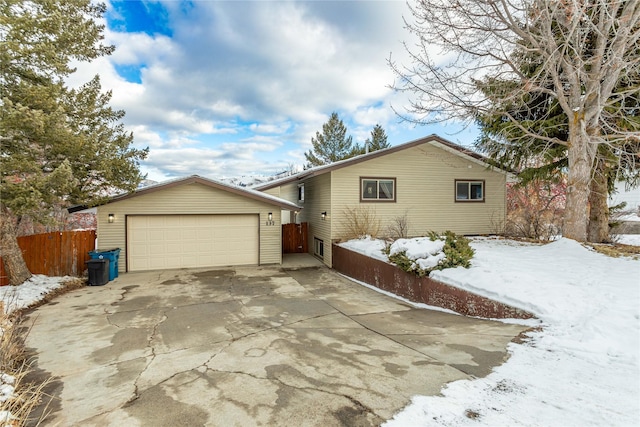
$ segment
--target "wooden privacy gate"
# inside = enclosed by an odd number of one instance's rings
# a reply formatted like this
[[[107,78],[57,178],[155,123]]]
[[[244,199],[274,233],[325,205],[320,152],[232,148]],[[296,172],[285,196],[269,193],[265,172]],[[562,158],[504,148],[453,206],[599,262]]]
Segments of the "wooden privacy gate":
[[[81,276],[86,269],[85,262],[90,259],[88,252],[95,250],[96,230],[84,230],[82,231],[71,231],[55,232],[18,237],[18,244],[22,251],[24,259],[29,270],[34,274],[41,274],[49,276]],[[1,256],[0,259],[0,287],[8,284]]]
[[[291,223],[282,225],[282,251],[284,254],[289,253],[308,253],[308,223],[304,222],[299,224]]]

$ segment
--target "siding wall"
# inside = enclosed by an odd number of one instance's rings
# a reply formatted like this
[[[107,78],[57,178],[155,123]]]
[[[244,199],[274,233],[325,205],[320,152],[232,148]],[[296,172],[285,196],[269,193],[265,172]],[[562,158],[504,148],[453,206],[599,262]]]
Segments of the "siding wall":
[[[370,207],[381,221],[381,235],[385,235],[394,218],[409,213],[409,235],[414,236],[424,235],[431,230],[439,232],[450,230],[462,234],[486,234],[498,231],[497,225],[504,221],[506,210],[506,177],[504,173],[488,170],[484,165],[449,152],[444,149],[426,143],[421,145],[333,171],[332,176],[333,239],[345,238],[346,228],[344,220],[344,212],[348,207],[355,208],[359,206]],[[396,203],[360,202],[360,177],[396,178]],[[455,202],[454,183],[456,179],[485,181],[485,202],[481,203],[469,202],[465,203]]]
[[[121,247],[119,271],[124,272],[126,268],[126,215],[206,214],[260,214],[260,240],[259,244],[260,264],[281,264],[282,260],[281,245],[281,212],[279,207],[247,198],[243,196],[212,188],[196,183],[191,183],[168,188],[104,205],[98,207],[97,216],[97,232],[100,249]],[[269,211],[273,214],[274,225],[266,225]],[[112,213],[116,216],[114,223],[108,223],[108,213]]]
[[[427,143],[354,164],[299,181],[289,183],[264,191],[269,194],[297,203],[297,188],[299,183],[305,183],[305,202],[299,204],[303,208],[295,222],[309,222],[309,247],[312,254],[314,237],[323,240],[325,245],[324,263],[332,267],[331,243],[346,239],[348,227],[345,214],[346,210],[362,207],[370,209],[380,221],[379,237],[389,236],[389,226],[394,223],[394,219],[408,213],[409,236],[421,236],[430,231],[442,232],[448,230],[461,234],[490,234],[501,230],[506,213],[506,173],[489,169],[482,163]],[[396,178],[396,202],[360,202],[360,177]],[[483,180],[485,184],[485,202],[455,202],[455,180]],[[325,211],[329,214],[323,222],[320,214]]]
[[[333,221],[333,215],[331,207],[331,174],[327,173],[319,176],[308,178],[301,182],[290,183],[282,187],[281,193],[281,197],[286,198],[294,194],[295,202],[297,202],[297,194],[298,184],[304,183],[305,198],[304,202],[297,203],[303,208],[298,215],[297,223],[309,222],[308,238],[309,244],[309,252],[313,254],[315,246],[314,242],[314,238],[322,240],[324,244],[324,256],[323,260],[326,265],[331,266],[331,240]],[[321,212],[327,212],[327,218],[322,221]]]
[[[297,196],[298,197],[298,181],[286,184],[282,186],[275,187],[264,191],[265,194],[269,194],[292,202],[298,204]],[[291,223],[300,223],[300,221],[296,221],[296,219],[293,211],[282,210],[281,213],[282,220],[282,224]]]

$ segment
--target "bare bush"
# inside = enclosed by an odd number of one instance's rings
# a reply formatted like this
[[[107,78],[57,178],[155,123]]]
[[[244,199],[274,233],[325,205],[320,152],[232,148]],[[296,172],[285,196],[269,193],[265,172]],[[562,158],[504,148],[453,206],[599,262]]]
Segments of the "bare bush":
[[[564,210],[566,185],[562,183],[556,184],[540,180],[534,180],[525,185],[508,187],[507,198],[507,216],[503,233],[508,236],[547,241],[551,240],[562,231],[562,221]]]
[[[2,310],[0,316],[0,384],[2,391],[0,395],[0,426],[15,426],[40,425],[42,419],[30,419],[31,415],[36,407],[40,404],[44,395],[44,388],[50,383],[49,379],[39,383],[29,382],[26,378],[31,372],[31,366],[27,359],[25,354],[23,337],[17,332],[20,322],[19,318],[11,317]]]
[[[345,231],[343,239],[347,240],[356,238],[360,238],[365,236],[378,237],[380,231],[381,223],[374,208],[360,206],[355,208],[347,207],[343,212],[343,223]]]
[[[393,218],[391,223],[387,226],[387,236],[391,239],[396,240],[400,238],[407,238],[409,235],[409,225],[410,225],[407,211],[405,211],[403,215],[397,216]]]
[[[497,211],[493,211],[490,218],[490,233],[496,235],[506,235],[506,219],[502,213]]]

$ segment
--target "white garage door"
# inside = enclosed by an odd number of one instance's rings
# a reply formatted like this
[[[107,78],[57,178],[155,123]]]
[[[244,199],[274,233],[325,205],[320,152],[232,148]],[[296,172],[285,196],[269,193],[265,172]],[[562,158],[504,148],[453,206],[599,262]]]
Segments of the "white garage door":
[[[206,267],[236,265],[259,264],[259,217],[254,215],[159,215],[157,216],[130,216],[127,220],[127,237],[128,271],[137,271],[163,269]]]

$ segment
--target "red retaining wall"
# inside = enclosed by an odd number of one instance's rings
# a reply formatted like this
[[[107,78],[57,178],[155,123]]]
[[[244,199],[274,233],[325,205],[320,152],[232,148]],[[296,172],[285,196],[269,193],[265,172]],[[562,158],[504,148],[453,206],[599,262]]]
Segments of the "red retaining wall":
[[[332,267],[339,272],[347,276],[403,297],[411,301],[449,309],[464,315],[491,318],[517,318],[526,319],[534,317],[531,313],[449,285],[433,280],[428,277],[419,277],[405,272],[393,265],[349,250],[334,244],[332,248]]]

